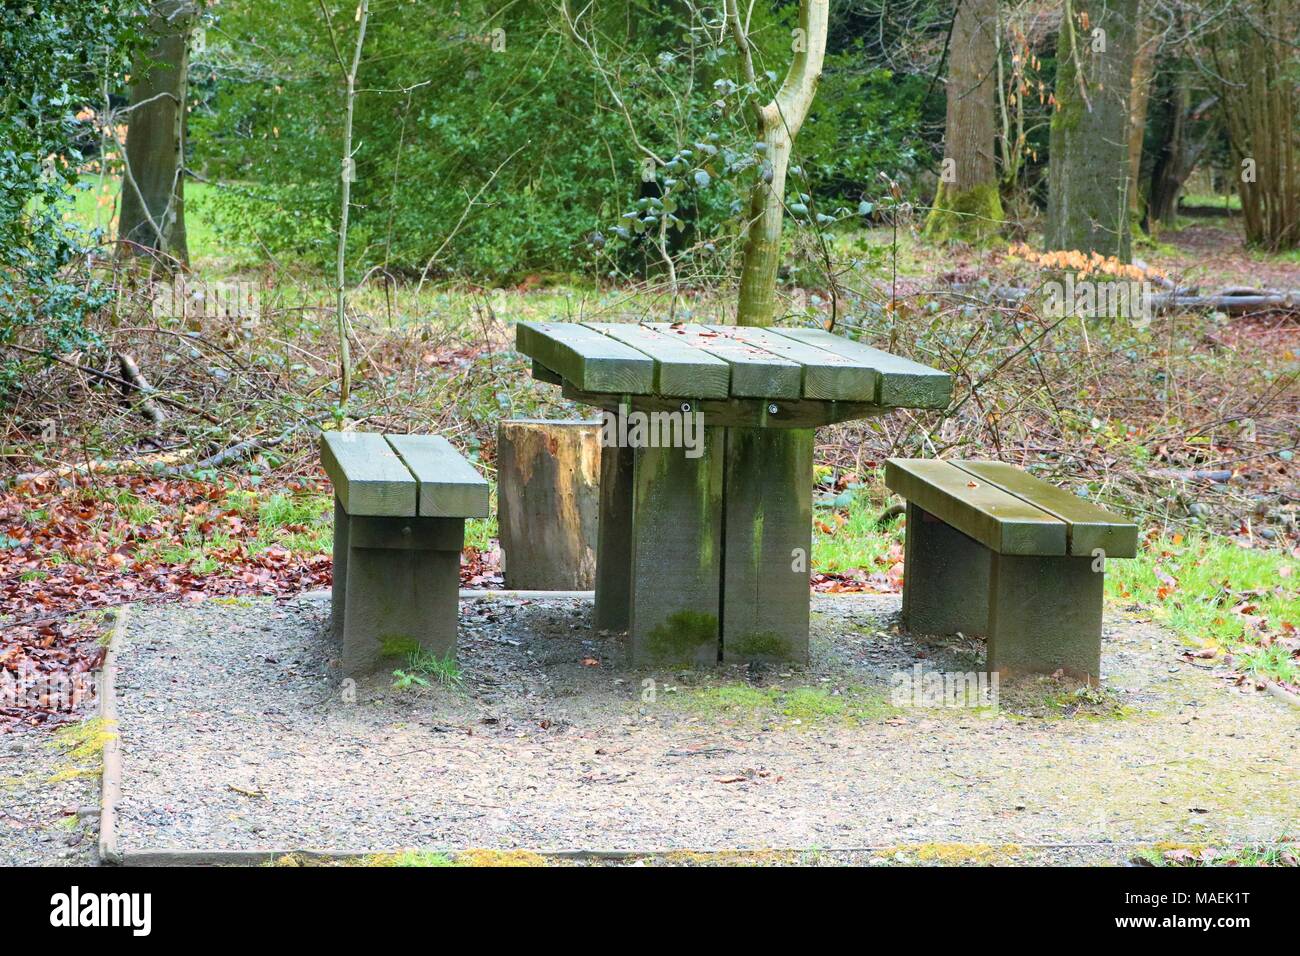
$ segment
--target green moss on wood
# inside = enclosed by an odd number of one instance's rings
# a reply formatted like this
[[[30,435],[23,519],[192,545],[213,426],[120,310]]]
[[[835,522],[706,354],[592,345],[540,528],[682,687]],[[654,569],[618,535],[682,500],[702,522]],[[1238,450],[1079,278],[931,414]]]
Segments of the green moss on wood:
[[[789,641],[778,633],[772,632],[747,633],[728,642],[728,649],[731,654],[750,659],[786,660],[792,655]]]
[[[388,658],[409,658],[421,650],[421,645],[417,640],[409,636],[399,635],[393,635],[380,638],[381,652],[382,656]]]
[[[694,663],[698,648],[711,643],[716,644],[719,630],[719,621],[716,615],[690,610],[682,610],[671,615],[662,623],[653,629],[648,636],[647,647],[651,658],[658,663],[681,665]]]
[[[944,242],[956,239],[971,241],[981,241],[997,235],[1005,218],[997,183],[980,184],[961,191],[954,189],[950,184],[941,182],[931,211],[926,221],[925,232],[927,238],[934,242]]]

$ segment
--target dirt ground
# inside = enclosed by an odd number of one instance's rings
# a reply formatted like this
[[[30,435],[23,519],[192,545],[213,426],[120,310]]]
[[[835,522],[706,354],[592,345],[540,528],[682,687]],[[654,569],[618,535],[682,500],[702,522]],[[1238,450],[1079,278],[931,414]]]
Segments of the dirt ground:
[[[132,609],[119,651],[118,703],[124,768],[118,837],[123,851],[186,849],[464,850],[791,851],[874,862],[1127,862],[1138,845],[1219,845],[1274,840],[1297,831],[1300,711],[1265,694],[1241,690],[1181,657],[1179,641],[1156,626],[1108,615],[1103,668],[1105,690],[1081,695],[1048,682],[1000,688],[999,707],[931,707],[893,696],[904,673],[978,670],[983,652],[978,642],[921,643],[896,631],[897,596],[814,596],[812,666],[800,671],[646,672],[624,666],[620,636],[593,631],[588,601],[493,598],[463,600],[460,642],[464,686],[396,689],[389,674],[354,685],[339,680],[326,636],[329,603],[316,594],[288,601],[234,599]]]

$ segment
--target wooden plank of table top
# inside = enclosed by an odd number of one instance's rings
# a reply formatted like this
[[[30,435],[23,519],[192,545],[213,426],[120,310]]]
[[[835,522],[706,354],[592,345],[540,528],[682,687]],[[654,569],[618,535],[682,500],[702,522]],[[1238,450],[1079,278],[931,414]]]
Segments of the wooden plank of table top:
[[[797,329],[782,328],[771,330],[779,334],[868,364],[880,372],[879,391],[874,400],[879,404],[892,407],[937,408],[946,407],[951,397],[952,383],[948,374],[820,329],[805,328]]]
[[[710,330],[708,326],[697,324],[675,323],[651,323],[647,327],[726,361],[731,367],[730,395],[736,397],[777,398],[797,398],[801,395],[803,371],[799,364],[733,338]]]
[[[400,457],[419,484],[418,511],[419,516],[459,518],[487,517],[489,502],[489,484],[473,466],[441,435],[385,435],[389,444]]]
[[[995,461],[954,461],[957,467],[1057,517],[1066,522],[1069,553],[1073,555],[1090,555],[1099,549],[1107,557],[1130,558],[1136,555],[1138,529],[1134,523],[1123,517],[1107,511],[1078,496],[1038,478],[1007,463]]]
[[[652,394],[655,364],[649,356],[610,337],[577,323],[519,322],[516,326],[516,349],[586,391],[628,394]]]
[[[776,329],[761,327],[710,325],[709,329],[799,364],[803,367],[802,395],[808,399],[873,402],[879,386],[880,373],[873,365],[860,359],[842,355],[824,348],[782,335]]]
[[[333,485],[337,497],[349,515],[414,517],[417,513],[418,482],[381,434],[372,433],[328,431],[322,433],[320,443],[322,464]]]
[[[887,487],[925,511],[1000,554],[1023,555],[1065,555],[1067,551],[1066,522],[985,481],[976,478],[949,462],[923,459],[887,459],[885,480]]]
[[[531,360],[533,378],[538,381],[556,385],[563,385],[563,379],[559,374],[547,368],[541,363],[535,359]]]
[[[724,398],[729,395],[730,379],[730,368],[725,361],[683,342],[678,338],[668,336],[642,325],[629,323],[584,323],[587,327],[636,349],[653,359],[655,364],[654,394],[667,397]]]

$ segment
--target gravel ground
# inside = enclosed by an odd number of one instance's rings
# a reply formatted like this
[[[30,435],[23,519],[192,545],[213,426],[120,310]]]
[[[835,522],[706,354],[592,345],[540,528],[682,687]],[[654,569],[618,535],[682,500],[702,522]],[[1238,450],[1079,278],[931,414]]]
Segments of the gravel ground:
[[[1045,683],[1003,689],[998,712],[890,705],[891,675],[913,669],[974,671],[983,656],[978,643],[926,644],[896,632],[897,596],[814,596],[812,667],[797,671],[647,672],[627,668],[620,637],[592,630],[590,603],[572,600],[523,601],[498,597],[462,600],[460,650],[464,687],[394,688],[388,675],[353,686],[339,680],[327,638],[328,604],[318,594],[283,603],[244,599],[134,608],[119,650],[118,701],[124,770],[118,837],[123,850],[312,848],[365,851],[423,848],[641,850],[877,848],[866,854],[827,854],[826,861],[1125,862],[1135,844],[1269,841],[1297,830],[1299,711],[1262,693],[1238,691],[1206,668],[1180,661],[1178,640],[1154,625],[1108,619],[1103,670],[1107,691],[1078,700]]]
[[[97,775],[81,775],[53,784],[48,782],[51,776],[69,768],[66,759],[52,746],[53,734],[44,730],[25,730],[0,735],[0,867],[30,865],[89,865],[93,862],[98,833],[99,779]]]

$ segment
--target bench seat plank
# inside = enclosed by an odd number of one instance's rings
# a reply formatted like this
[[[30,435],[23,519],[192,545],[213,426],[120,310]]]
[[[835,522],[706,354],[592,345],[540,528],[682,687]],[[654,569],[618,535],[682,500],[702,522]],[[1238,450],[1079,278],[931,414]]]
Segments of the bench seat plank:
[[[1067,546],[1066,522],[945,461],[914,459],[889,459],[886,463],[886,486],[925,511],[1000,554],[1021,555],[1065,555]]]
[[[731,373],[730,394],[734,397],[769,398],[799,398],[802,390],[803,370],[799,364],[698,324],[681,324],[653,323],[648,326],[656,331],[724,360],[729,364]]]
[[[1138,526],[1123,517],[1113,514],[1069,492],[1033,476],[1005,462],[991,461],[955,461],[956,467],[1052,514],[1066,523],[1069,555],[1090,555],[1099,548],[1106,557],[1129,558],[1136,557]]]
[[[710,330],[792,361],[799,363],[803,369],[802,396],[810,399],[873,402],[879,388],[880,374],[872,365],[860,359],[842,355],[824,348],[782,335],[775,329],[760,327],[728,326],[708,326]]]
[[[321,434],[320,449],[323,466],[345,511],[350,515],[414,517],[417,513],[418,482],[381,434],[373,433],[326,431]]]
[[[730,369],[724,360],[688,345],[677,338],[664,335],[650,328],[633,323],[586,323],[587,327],[642,352],[655,362],[654,394],[669,397],[710,398],[725,398],[729,395]]]
[[[429,517],[468,518],[488,516],[489,484],[467,460],[441,435],[385,435],[388,443],[399,456],[418,483],[418,515]]]
[[[585,391],[627,394],[649,394],[653,392],[655,364],[651,358],[638,350],[592,329],[576,323],[520,322],[516,324],[516,349]]]
[[[879,373],[878,391],[873,400],[878,404],[889,407],[930,408],[942,408],[947,406],[951,397],[952,383],[948,374],[891,354],[821,329],[807,328],[772,328],[772,332],[867,364]]]

